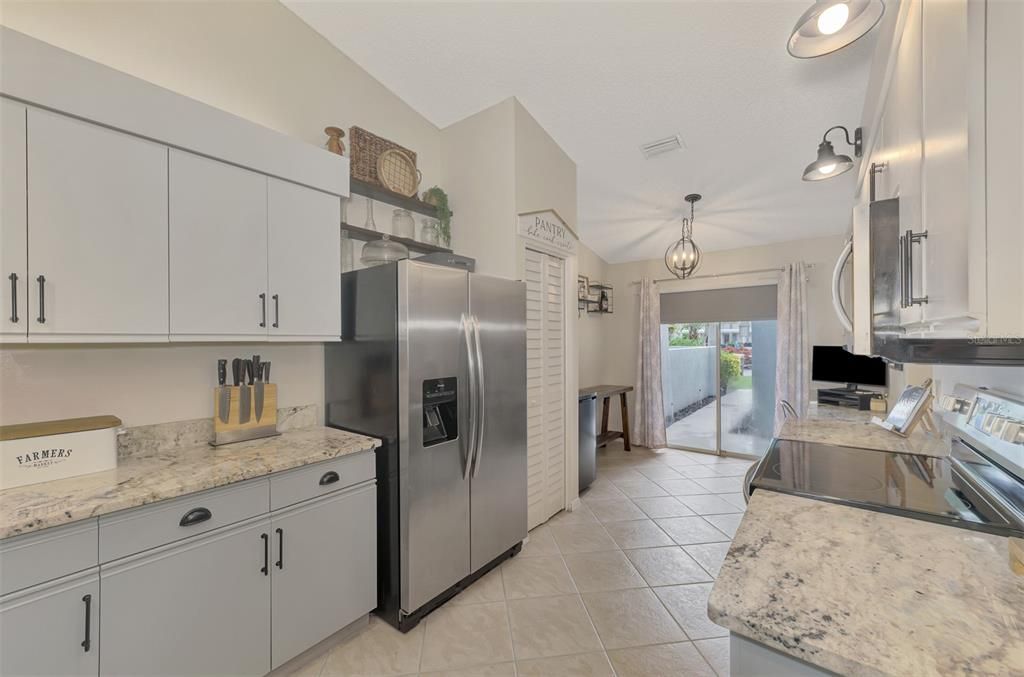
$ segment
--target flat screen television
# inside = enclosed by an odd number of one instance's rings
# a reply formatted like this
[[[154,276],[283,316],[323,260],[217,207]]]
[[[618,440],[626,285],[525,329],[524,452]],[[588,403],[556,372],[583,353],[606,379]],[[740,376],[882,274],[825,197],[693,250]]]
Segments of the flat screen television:
[[[887,369],[884,359],[855,355],[840,346],[825,346],[815,345],[812,354],[812,380],[844,383],[855,385],[887,386]]]

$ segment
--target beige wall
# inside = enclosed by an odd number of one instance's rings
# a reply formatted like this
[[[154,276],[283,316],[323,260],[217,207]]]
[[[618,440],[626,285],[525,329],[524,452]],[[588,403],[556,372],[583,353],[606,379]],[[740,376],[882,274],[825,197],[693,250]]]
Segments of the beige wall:
[[[570,228],[577,233],[577,166],[518,100],[513,99],[515,123],[516,170],[515,174],[516,210],[521,213],[554,209]]]
[[[616,289],[614,313],[610,314],[577,312],[578,365],[579,383],[581,387],[605,383],[607,379],[605,375],[609,358],[606,338],[610,326],[620,321],[618,302],[619,291]],[[580,243],[577,256],[578,274],[586,276],[591,281],[608,281],[610,265],[585,245]]]
[[[440,131],[277,2],[258,0],[243,2],[4,2],[0,6],[0,24],[311,143],[322,144],[325,125],[362,126],[417,151],[426,187],[440,182]],[[217,358],[257,354],[272,362],[282,406],[323,402],[323,345],[248,344],[105,347],[62,346],[5,348],[0,351],[0,424],[110,413],[120,416],[128,426],[210,416]]]
[[[808,310],[810,321],[810,337],[812,344],[842,345],[845,341],[843,330],[833,311],[830,291],[832,268],[845,240],[845,236],[833,236],[740,249],[705,252],[698,275],[709,275],[778,267],[791,262],[802,261],[814,264],[808,275]],[[615,305],[614,322],[607,322],[604,349],[607,353],[604,376],[609,383],[635,384],[638,313],[638,285],[631,284],[645,275],[654,279],[665,278],[668,274],[663,261],[658,260],[610,265],[609,278],[615,288]],[[732,286],[742,286],[775,281],[775,273],[662,283],[659,288],[663,291],[679,291]],[[612,411],[616,426],[618,414]]]

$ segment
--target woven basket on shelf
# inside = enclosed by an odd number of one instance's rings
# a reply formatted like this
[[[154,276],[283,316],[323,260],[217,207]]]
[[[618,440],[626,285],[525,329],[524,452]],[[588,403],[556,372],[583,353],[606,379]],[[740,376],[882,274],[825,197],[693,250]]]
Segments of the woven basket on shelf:
[[[398,150],[408,155],[415,166],[417,158],[416,153],[382,137],[378,136],[358,127],[352,127],[349,132],[350,152],[350,170],[351,176],[359,180],[377,185],[384,186],[377,173],[377,164],[379,156],[387,150]]]

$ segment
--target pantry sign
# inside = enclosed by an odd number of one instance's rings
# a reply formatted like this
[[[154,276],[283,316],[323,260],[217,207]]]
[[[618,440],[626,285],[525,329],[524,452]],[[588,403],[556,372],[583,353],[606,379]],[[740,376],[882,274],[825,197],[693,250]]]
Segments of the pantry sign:
[[[576,252],[576,243],[577,239],[574,233],[554,210],[523,213],[519,215],[518,226],[520,236],[554,254],[564,256],[573,256]]]

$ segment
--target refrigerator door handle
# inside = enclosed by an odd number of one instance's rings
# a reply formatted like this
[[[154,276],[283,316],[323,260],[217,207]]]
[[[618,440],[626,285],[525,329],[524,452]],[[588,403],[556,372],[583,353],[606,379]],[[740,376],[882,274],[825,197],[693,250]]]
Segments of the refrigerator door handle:
[[[476,447],[476,423],[479,416],[477,411],[476,376],[476,362],[473,343],[471,335],[472,329],[472,317],[463,313],[461,320],[461,326],[465,340],[469,379],[469,420],[470,424],[467,431],[468,439],[466,446],[466,457],[464,469],[464,480],[469,480]]]
[[[478,400],[477,413],[476,449],[474,453],[474,461],[473,478],[478,477],[482,460],[484,431],[486,420],[485,375],[485,366],[482,353],[479,320],[474,314],[471,318],[473,327],[474,343],[476,358],[476,384]]]

